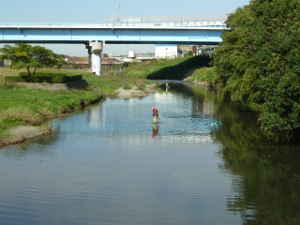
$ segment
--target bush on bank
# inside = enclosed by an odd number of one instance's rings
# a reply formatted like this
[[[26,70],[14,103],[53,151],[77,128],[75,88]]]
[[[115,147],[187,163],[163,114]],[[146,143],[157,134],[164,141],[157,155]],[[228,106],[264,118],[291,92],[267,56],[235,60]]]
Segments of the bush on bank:
[[[274,141],[281,141],[285,142],[294,140],[300,129],[300,22],[300,0],[252,0],[248,6],[239,9],[228,18],[227,25],[232,29],[223,34],[224,41],[215,53],[214,60],[218,75],[217,79],[218,85],[222,87],[222,95],[230,98],[231,100],[240,102],[247,105],[252,109],[258,112],[258,119],[262,130],[268,139]]]
[[[202,67],[193,71],[191,75],[187,78],[187,81],[196,82],[208,82],[208,83],[213,85],[215,82],[217,78],[216,68],[214,67]]]

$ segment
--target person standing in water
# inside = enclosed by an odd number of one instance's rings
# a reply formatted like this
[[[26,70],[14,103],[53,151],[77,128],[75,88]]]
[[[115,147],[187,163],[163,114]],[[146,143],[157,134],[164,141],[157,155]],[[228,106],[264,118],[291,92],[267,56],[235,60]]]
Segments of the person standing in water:
[[[152,107],[152,111],[153,123],[158,123],[159,121],[159,111],[156,107]]]

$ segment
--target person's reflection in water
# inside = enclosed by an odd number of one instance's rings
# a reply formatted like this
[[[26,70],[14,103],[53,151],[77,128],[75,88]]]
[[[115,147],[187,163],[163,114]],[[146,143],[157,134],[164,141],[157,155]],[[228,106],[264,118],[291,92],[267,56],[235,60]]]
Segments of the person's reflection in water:
[[[165,83],[165,89],[166,87],[165,92],[167,94],[168,94],[169,86],[168,82]]]
[[[154,138],[158,136],[159,134],[159,125],[157,124],[152,124],[152,138]]]

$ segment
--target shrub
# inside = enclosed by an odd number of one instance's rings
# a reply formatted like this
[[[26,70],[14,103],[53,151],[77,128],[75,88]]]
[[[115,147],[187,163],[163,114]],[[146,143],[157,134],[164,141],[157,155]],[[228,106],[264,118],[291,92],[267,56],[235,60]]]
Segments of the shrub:
[[[127,90],[132,88],[131,85],[127,84],[126,84],[122,87]]]
[[[5,81],[9,83],[12,82],[25,82],[40,83],[44,82],[49,83],[66,83],[74,81],[81,81],[83,76],[79,75],[68,76],[64,74],[54,73],[38,73],[38,74],[34,76],[30,76],[24,75],[27,73],[20,73],[20,76],[7,76],[5,77]]]

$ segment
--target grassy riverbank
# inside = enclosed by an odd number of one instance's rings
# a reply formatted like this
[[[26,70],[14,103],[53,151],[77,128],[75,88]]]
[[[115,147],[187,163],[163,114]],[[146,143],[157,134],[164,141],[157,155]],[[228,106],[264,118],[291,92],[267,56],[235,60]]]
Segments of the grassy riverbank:
[[[217,78],[216,68],[214,67],[202,67],[193,71],[190,76],[185,80],[197,84],[202,84],[207,86],[214,85],[215,82]]]
[[[145,88],[147,84],[153,83],[147,79],[149,76],[159,72],[167,67],[169,70],[173,67],[178,69],[178,65],[183,64],[192,58],[181,58],[172,60],[161,60],[149,62],[131,64],[116,76],[108,76],[104,75],[99,77],[91,74],[86,70],[46,69],[41,70],[41,72],[50,73],[58,72],[67,76],[77,75],[81,75],[88,84],[88,87],[82,90],[72,89],[64,91],[52,91],[45,89],[38,89],[19,87],[5,83],[5,76],[17,76],[21,72],[7,68],[0,68],[0,94],[1,98],[0,105],[0,147],[10,135],[9,132],[11,128],[22,125],[35,126],[39,126],[50,119],[62,116],[69,113],[80,110],[82,107],[100,99],[104,96],[113,96],[119,88],[129,89],[135,87],[141,90]]]

